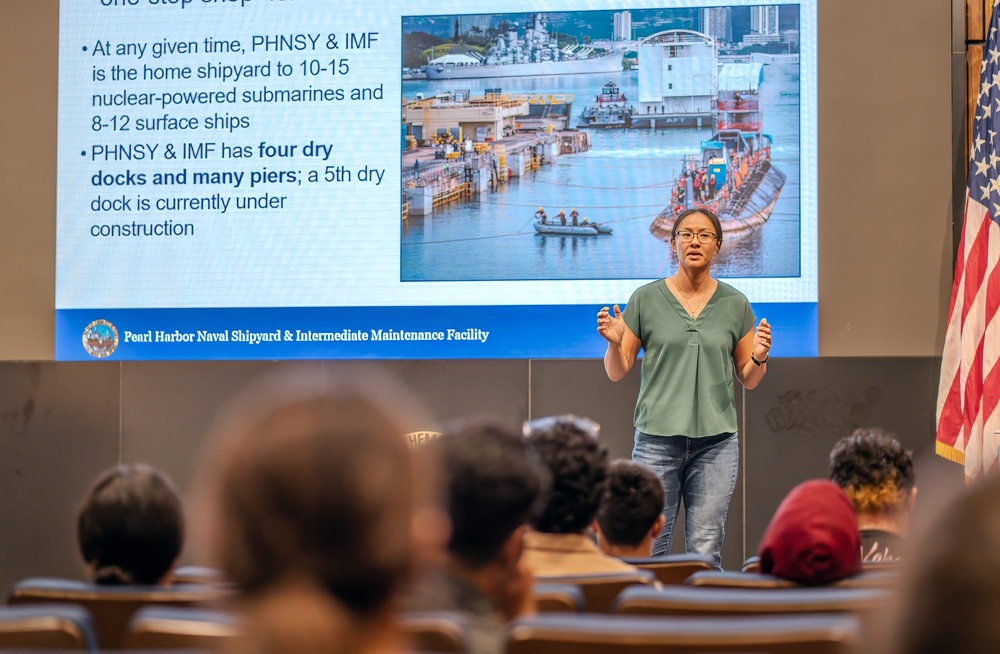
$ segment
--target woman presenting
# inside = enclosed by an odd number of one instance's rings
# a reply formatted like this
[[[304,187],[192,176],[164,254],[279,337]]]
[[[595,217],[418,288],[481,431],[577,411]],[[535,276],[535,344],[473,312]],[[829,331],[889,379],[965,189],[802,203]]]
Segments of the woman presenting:
[[[739,453],[733,379],[733,370],[745,388],[754,389],[764,376],[771,343],[770,327],[765,319],[754,329],[754,316],[747,298],[734,288],[711,277],[710,267],[722,244],[722,230],[718,218],[708,209],[689,209],[680,214],[673,225],[671,245],[680,263],[676,275],[639,287],[630,297],[624,316],[616,305],[612,316],[606,306],[597,315],[597,330],[609,343],[603,362],[610,380],[619,381],[631,370],[640,349],[644,350],[639,394],[634,416],[635,436],[633,459],[655,470],[664,483],[666,523],[653,545],[653,555],[668,554],[681,498],[685,506],[685,551],[710,555],[720,567],[725,520],[737,475]]]

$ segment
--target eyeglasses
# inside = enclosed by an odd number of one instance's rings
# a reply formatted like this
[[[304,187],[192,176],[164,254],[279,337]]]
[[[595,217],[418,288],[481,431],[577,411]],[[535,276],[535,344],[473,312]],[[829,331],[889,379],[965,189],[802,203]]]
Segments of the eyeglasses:
[[[597,439],[600,431],[600,424],[588,418],[569,414],[546,416],[529,420],[523,423],[522,432],[524,437],[530,437],[535,431],[543,431],[552,429],[560,425],[567,424],[572,426],[582,431],[591,437]]]
[[[696,233],[684,230],[676,231],[675,238],[684,243],[688,243],[696,238],[702,244],[707,244],[712,242],[718,240],[718,236],[714,233],[709,231],[704,231]]]

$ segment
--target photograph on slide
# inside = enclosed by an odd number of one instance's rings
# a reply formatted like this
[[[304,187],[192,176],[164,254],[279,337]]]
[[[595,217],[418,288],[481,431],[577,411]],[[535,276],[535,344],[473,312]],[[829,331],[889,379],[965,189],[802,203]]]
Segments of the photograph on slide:
[[[406,133],[401,163],[404,217],[401,234],[401,278],[405,281],[445,281],[649,278],[668,274],[677,266],[668,245],[675,216],[686,208],[703,206],[719,214],[725,234],[717,274],[729,278],[798,277],[801,267],[799,29],[799,5],[403,17],[402,119]]]

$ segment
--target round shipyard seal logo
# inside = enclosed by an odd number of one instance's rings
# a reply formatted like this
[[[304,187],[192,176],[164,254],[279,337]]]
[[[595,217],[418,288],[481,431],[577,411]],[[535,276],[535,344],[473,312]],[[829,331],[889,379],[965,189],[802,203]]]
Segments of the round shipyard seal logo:
[[[119,336],[116,327],[109,321],[101,319],[92,322],[85,328],[82,338],[83,346],[90,355],[96,358],[105,358],[109,356],[117,349],[119,342]]]

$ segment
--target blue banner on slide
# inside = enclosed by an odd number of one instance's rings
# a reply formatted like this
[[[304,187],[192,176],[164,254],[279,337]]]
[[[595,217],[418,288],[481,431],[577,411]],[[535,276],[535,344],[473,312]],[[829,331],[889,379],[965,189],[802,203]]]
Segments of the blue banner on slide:
[[[499,306],[292,308],[57,310],[56,315],[56,360],[365,359],[490,359],[523,358],[602,358],[606,344],[596,331],[597,305],[561,305],[553,306]],[[753,306],[756,317],[766,317],[773,328],[773,357],[810,357],[818,355],[817,303],[761,303]]]

